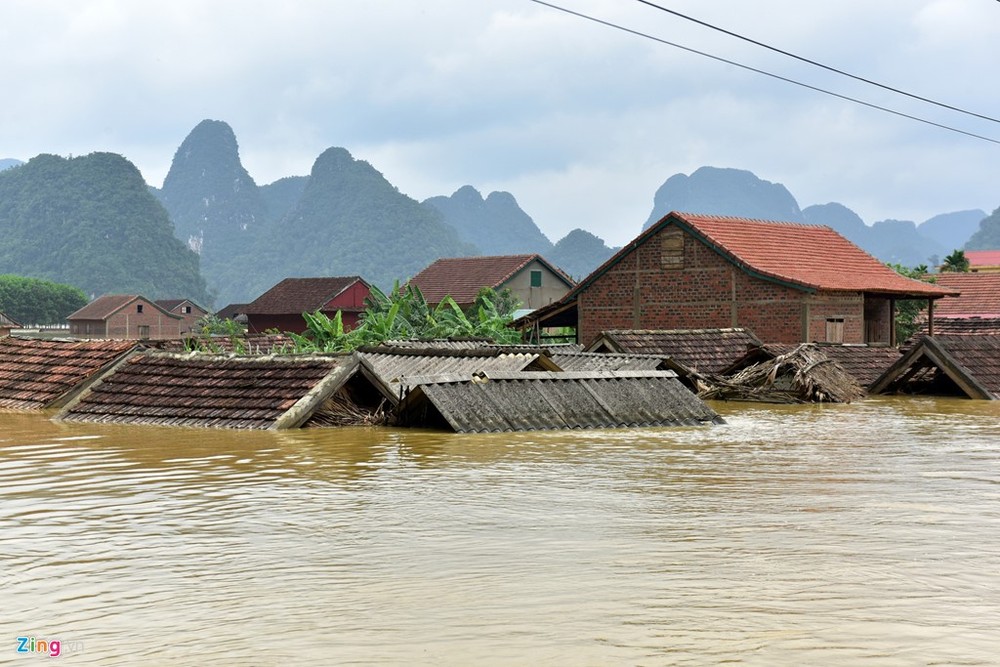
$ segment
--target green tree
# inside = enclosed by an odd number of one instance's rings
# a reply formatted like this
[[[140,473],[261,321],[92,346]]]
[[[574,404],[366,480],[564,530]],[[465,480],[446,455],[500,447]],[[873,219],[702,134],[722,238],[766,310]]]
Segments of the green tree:
[[[895,321],[896,333],[896,340],[901,342],[911,337],[919,328],[919,321],[921,313],[926,309],[926,300],[897,300],[896,305]],[[928,267],[922,264],[912,268],[890,263],[889,266],[899,274],[910,278],[934,282],[934,277],[928,277]]]
[[[965,255],[964,250],[957,249],[947,256],[946,256],[940,268],[941,272],[969,272],[970,268],[970,263],[968,259]]]
[[[75,287],[46,280],[9,274],[0,275],[0,311],[22,324],[61,324],[68,315],[86,305],[88,301],[83,291]]]

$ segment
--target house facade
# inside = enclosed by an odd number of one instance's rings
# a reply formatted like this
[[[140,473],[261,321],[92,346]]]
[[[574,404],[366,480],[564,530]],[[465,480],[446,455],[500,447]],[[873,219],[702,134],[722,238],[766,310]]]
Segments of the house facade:
[[[252,333],[260,333],[273,329],[284,332],[304,333],[307,327],[302,313],[319,311],[331,318],[340,310],[345,330],[355,327],[364,309],[364,303],[370,292],[370,285],[359,276],[344,277],[288,278],[280,282],[245,307],[248,331]]]
[[[477,295],[482,288],[492,288],[498,291],[508,289],[521,301],[521,308],[532,310],[552,304],[566,295],[576,285],[569,276],[537,254],[467,257],[438,259],[411,279],[409,283],[419,288],[429,304],[436,305],[449,295],[463,308],[473,305]]]
[[[183,318],[165,310],[155,302],[140,295],[105,295],[95,300],[67,317],[71,335],[82,338],[100,338],[134,340],[151,339],[174,339],[180,337]]]
[[[155,303],[166,311],[181,317],[180,332],[181,335],[187,335],[195,331],[197,323],[202,318],[208,314],[208,310],[188,299],[171,299],[167,300],[157,300]]]
[[[585,279],[559,303],[548,310],[564,320],[573,313],[579,341],[587,344],[608,329],[670,329],[745,328],[767,343],[821,342],[895,344],[893,317],[896,299],[936,299],[955,293],[949,289],[902,277],[828,227],[674,212],[662,218]],[[542,315],[532,326],[548,326]]]

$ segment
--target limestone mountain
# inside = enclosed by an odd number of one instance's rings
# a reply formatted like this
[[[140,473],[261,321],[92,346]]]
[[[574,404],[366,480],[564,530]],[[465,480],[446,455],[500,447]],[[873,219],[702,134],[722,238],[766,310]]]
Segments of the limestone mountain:
[[[309,180],[307,176],[292,176],[282,178],[272,183],[258,187],[260,195],[268,211],[269,217],[275,221],[279,220],[289,213],[298,202]]]
[[[676,174],[667,179],[655,193],[653,208],[643,228],[649,228],[669,212],[674,211],[796,222],[804,220],[797,201],[783,185],[761,180],[751,172],[735,169],[706,166],[698,169],[690,175]]]
[[[476,248],[460,240],[456,231],[444,223],[441,214],[401,193],[367,162],[354,159],[345,148],[330,148],[318,157],[300,197],[294,208],[263,236],[255,254],[259,261],[253,274],[247,276],[247,285],[258,294],[284,277],[358,275],[382,287],[389,287],[395,279],[406,280],[439,257],[476,255]]]
[[[52,155],[39,155],[20,167],[0,172],[0,272],[46,279],[79,287],[91,297],[107,293],[141,293],[151,298],[188,298],[207,303],[206,285],[199,272],[198,256],[175,238],[168,213],[148,189],[138,169],[122,156],[110,153],[95,153],[70,159]]]
[[[202,272],[211,287],[218,292],[220,301],[231,301],[235,296],[229,286],[240,284],[255,243],[270,218],[256,183],[241,164],[236,137],[229,125],[222,121],[204,120],[193,129],[177,149],[162,188],[157,195],[170,214],[178,237],[201,256]]]
[[[506,192],[492,192],[484,199],[478,190],[468,184],[449,196],[437,196],[425,200],[424,204],[431,207],[443,215],[445,222],[457,230],[460,239],[475,246],[485,255],[503,255],[533,253],[547,255],[554,245],[541,231],[530,216],[522,210],[513,196]]]
[[[19,160],[10,158],[0,159],[0,171],[23,164],[23,162]]]
[[[591,233],[581,229],[574,229],[556,244],[546,258],[578,281],[585,277],[612,256],[618,249],[608,247],[603,240]]]
[[[982,220],[977,231],[972,236],[965,245],[965,249],[970,250],[987,250],[1000,249],[1000,207],[991,214]]]

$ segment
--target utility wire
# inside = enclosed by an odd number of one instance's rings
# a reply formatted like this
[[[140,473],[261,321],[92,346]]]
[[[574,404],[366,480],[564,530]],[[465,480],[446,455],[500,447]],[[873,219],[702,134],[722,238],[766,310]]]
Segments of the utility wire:
[[[635,0],[640,3],[697,24],[736,38],[755,45],[840,75],[933,105],[992,122],[1000,123],[1000,119],[967,110],[915,94],[850,73],[842,70],[784,50],[709,23],[662,6],[648,0]]]
[[[967,136],[1000,145],[1000,140],[966,131],[961,129],[895,110],[838,93],[750,66],[673,42],[617,24],[541,0],[529,0],[537,4],[596,23],[682,50],[772,78],[870,108]]]

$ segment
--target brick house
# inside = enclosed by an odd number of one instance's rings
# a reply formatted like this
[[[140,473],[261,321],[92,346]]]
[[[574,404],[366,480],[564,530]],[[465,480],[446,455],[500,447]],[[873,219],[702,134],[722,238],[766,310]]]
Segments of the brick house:
[[[208,310],[188,299],[171,299],[167,300],[156,300],[155,303],[168,312],[181,316],[182,320],[180,328],[181,335],[185,335],[191,333],[198,321],[208,314]]]
[[[259,333],[272,329],[303,334],[307,327],[301,313],[319,311],[332,318],[337,311],[341,311],[343,324],[347,330],[356,325],[364,308],[364,303],[370,292],[370,285],[358,276],[342,277],[288,278],[280,282],[245,307],[248,331],[252,333]]]
[[[672,212],[639,235],[578,285],[559,302],[518,322],[525,330],[575,324],[579,342],[593,342],[603,331],[618,329],[691,329],[744,327],[766,343],[826,342],[895,344],[894,312],[896,299],[927,299],[933,318],[933,300],[958,293],[945,287],[905,278],[828,227],[820,226]]]
[[[164,309],[155,302],[140,295],[104,295],[68,316],[71,335],[84,338],[135,339],[175,339],[180,337],[183,318]]]
[[[478,292],[485,287],[501,290],[507,288],[520,300],[523,308],[534,310],[560,300],[575,284],[569,276],[536,253],[519,255],[462,257],[438,259],[411,279],[410,283],[420,289],[429,304],[436,305],[449,295],[464,309],[474,304]]]

